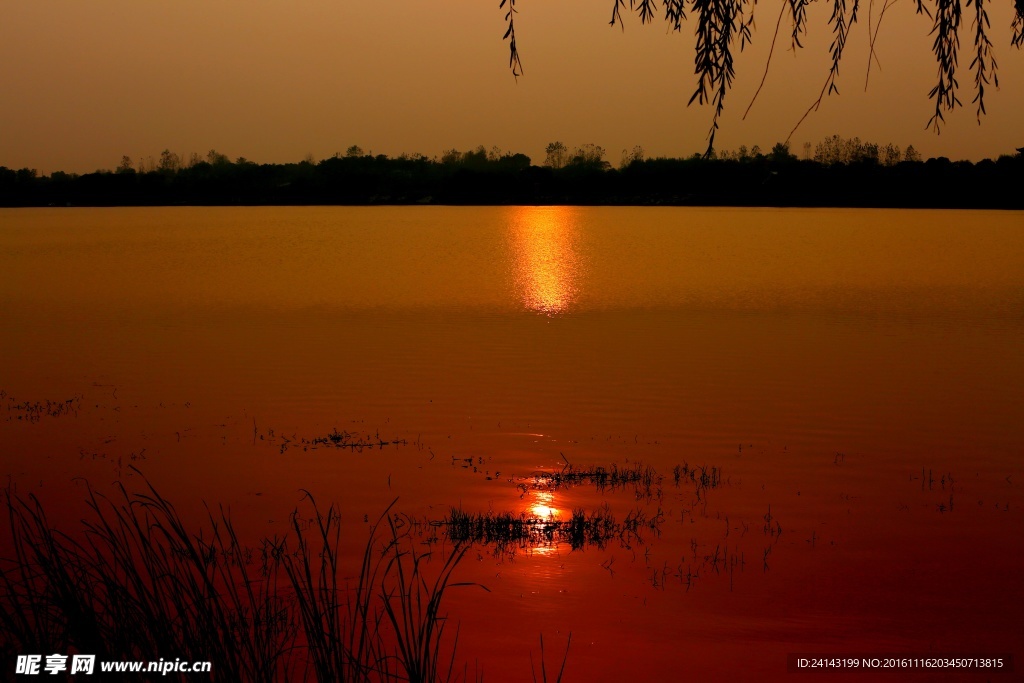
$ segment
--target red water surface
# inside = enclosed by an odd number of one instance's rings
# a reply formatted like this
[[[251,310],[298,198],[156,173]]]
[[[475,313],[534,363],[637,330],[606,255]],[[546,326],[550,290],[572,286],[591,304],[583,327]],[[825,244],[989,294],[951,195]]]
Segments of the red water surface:
[[[431,533],[453,508],[565,521],[575,509],[645,520],[636,531],[574,548],[565,539],[504,549],[477,543],[457,570],[458,579],[488,587],[455,587],[446,596],[447,612],[461,625],[457,658],[489,680],[530,680],[543,633],[548,675],[558,668],[571,632],[565,680],[1017,680],[1021,655],[1024,553],[1021,483],[1024,314],[1024,230],[1016,214],[953,212],[547,209],[168,209],[5,212],[1,230],[0,469],[18,493],[39,495],[57,526],[74,530],[83,512],[84,485],[142,487],[137,469],[195,525],[202,523],[206,503],[227,508],[246,541],[284,531],[305,490],[340,507],[346,540],[345,572],[354,575],[370,523],[390,504]],[[1017,672],[790,673],[789,653],[926,654],[1012,654]],[[553,486],[541,474],[611,466],[651,468],[652,487]],[[338,449],[322,439],[343,432],[374,447]],[[715,485],[698,488],[684,473],[715,471]]]

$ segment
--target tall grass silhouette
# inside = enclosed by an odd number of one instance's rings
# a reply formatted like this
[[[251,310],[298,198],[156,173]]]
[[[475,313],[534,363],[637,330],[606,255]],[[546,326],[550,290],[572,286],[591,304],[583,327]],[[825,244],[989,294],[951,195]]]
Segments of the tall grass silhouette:
[[[432,682],[454,680],[458,634],[446,635],[447,617],[441,605],[449,587],[468,585],[451,579],[469,546],[456,546],[437,559],[422,550],[392,517],[393,502],[371,527],[354,586],[339,580],[342,537],[338,508],[321,509],[308,492],[303,502],[312,510],[311,524],[295,510],[288,534],[262,539],[255,547],[242,544],[226,509],[208,509],[197,529],[189,530],[174,506],[148,482],[134,493],[120,485],[112,497],[87,488],[88,513],[76,535],[54,529],[42,504],[34,495],[22,496],[9,488],[2,491],[11,543],[11,556],[0,561],[0,652],[9,662],[16,653],[94,653],[100,661],[175,659],[212,662],[214,681],[391,681]]]

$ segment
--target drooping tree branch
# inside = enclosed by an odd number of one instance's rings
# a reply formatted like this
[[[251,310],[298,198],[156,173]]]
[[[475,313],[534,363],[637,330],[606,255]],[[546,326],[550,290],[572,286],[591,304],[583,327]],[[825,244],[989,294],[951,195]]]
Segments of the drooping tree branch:
[[[839,73],[839,69],[850,28],[856,23],[859,4],[859,0],[853,0],[853,4],[848,17],[846,10],[846,0],[833,0],[833,11],[829,21],[833,28],[834,37],[830,47],[831,61],[831,67],[817,98],[808,108],[790,132],[784,144],[788,144],[793,135],[810,113],[819,109],[825,97],[839,92],[835,81]]]
[[[958,85],[956,78],[959,44],[959,28],[961,20],[961,7],[960,0],[936,0],[936,11],[932,33],[935,37],[932,48],[938,63],[938,82],[929,93],[929,99],[935,99],[935,110],[926,127],[930,127],[938,133],[944,120],[944,112],[951,111],[961,104],[956,92]]]
[[[1012,36],[1011,43],[1015,48],[1020,49],[1024,43],[1024,0],[1016,0],[1015,5],[1016,12],[1012,24]]]
[[[652,22],[654,15],[654,0],[640,0],[637,10],[640,17],[641,23],[645,24]]]
[[[613,0],[611,19],[609,23],[613,27],[617,22],[624,31],[624,25],[621,16],[621,10],[624,6],[626,0]]]
[[[677,32],[681,31],[682,23],[686,19],[685,6],[685,0],[664,0],[665,14],[665,19],[672,29]]]
[[[655,7],[655,0],[630,0],[630,10],[636,11],[640,18],[641,23],[645,24],[649,23],[653,20]],[[621,15],[621,11],[625,6],[625,0],[613,0],[613,4],[611,18],[609,24],[614,27],[617,23],[624,31],[624,25]],[[670,2],[665,1],[666,9]]]
[[[875,47],[882,22],[887,11],[894,5],[897,0],[886,0],[880,13],[876,24],[872,30],[871,24],[871,18],[869,13],[868,27],[869,29],[869,52],[868,63],[865,75],[865,91],[867,91],[872,61],[879,64],[879,69],[882,68],[875,51]]]
[[[694,70],[698,82],[688,103],[709,104],[714,109],[708,137],[707,155],[711,154],[727,94],[735,79],[734,52],[737,36],[741,52],[751,40],[754,27],[753,7],[758,0],[660,0],[669,30],[680,31],[688,10],[696,16]],[[956,73],[963,0],[935,0],[934,16],[925,0],[912,0],[916,13],[932,19],[933,51],[938,65],[938,80],[927,96],[936,104],[927,126],[939,132],[946,113],[961,105],[957,92]],[[810,113],[819,109],[825,97],[839,92],[837,78],[850,30],[857,21],[860,0],[831,0],[832,12],[828,22],[834,35],[830,48],[830,68],[820,93],[791,131],[787,142]],[[998,87],[997,67],[993,45],[988,36],[990,25],[984,0],[967,0],[967,6],[975,9],[973,21],[975,54],[971,63],[974,76],[976,115],[978,119],[986,113],[984,98],[987,85]],[[791,50],[802,47],[801,40],[808,30],[808,7],[813,0],[780,0],[783,4],[776,26],[764,73],[744,119],[763,88],[786,7],[792,19]],[[516,0],[501,0],[499,7],[505,10],[506,31],[503,38],[509,42],[509,68],[517,79],[523,72],[515,36]],[[872,61],[881,66],[875,48],[883,18],[897,0],[885,0],[876,22],[872,27],[873,0],[869,0],[868,40],[869,51],[865,82],[867,88]],[[1014,0],[1016,10],[1012,25],[1011,45],[1019,49],[1024,46],[1024,0]],[[657,0],[628,0],[628,10],[637,13],[642,24],[654,23]],[[627,0],[612,0],[610,24],[622,26]]]
[[[789,5],[783,3],[780,10],[772,40],[763,75],[761,80],[742,118],[745,120],[754,104],[764,85],[774,53],[776,43],[781,25],[781,22],[786,9]]]
[[[977,120],[980,126],[982,116],[985,112],[984,98],[985,88],[990,82],[998,89],[999,85],[997,71],[998,67],[995,58],[992,44],[985,31],[991,26],[982,0],[968,0],[968,6],[974,5],[975,9],[974,25],[975,31],[975,45],[976,53],[970,67],[974,71],[975,81],[975,98],[971,101],[977,105],[976,114]]]
[[[510,57],[509,58],[509,66],[513,75],[517,79],[523,72],[522,65],[517,48],[514,24],[514,15],[518,12],[515,8],[516,0],[501,0],[499,9],[503,8],[508,4],[508,9],[505,15],[505,19],[507,23],[507,29],[502,39],[509,40]]]
[[[708,136],[708,146],[704,156],[710,156],[714,149],[714,139],[719,126],[719,119],[724,109],[724,99],[735,77],[732,43],[738,33],[744,45],[750,39],[749,26],[743,19],[745,0],[693,0],[693,10],[697,16],[695,70],[698,77],[698,84],[687,105],[696,101],[700,104],[709,103],[715,108]]]
[[[793,23],[791,41],[791,49],[801,48],[800,35],[806,33],[807,21],[806,7],[811,0],[788,0],[793,19]]]

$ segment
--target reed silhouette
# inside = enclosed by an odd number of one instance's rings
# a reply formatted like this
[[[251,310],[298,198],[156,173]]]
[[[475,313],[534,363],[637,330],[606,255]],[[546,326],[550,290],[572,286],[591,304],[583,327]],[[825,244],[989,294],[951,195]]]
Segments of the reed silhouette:
[[[390,515],[390,506],[370,528],[355,586],[338,581],[342,542],[340,515],[334,505],[323,510],[307,492],[303,514],[296,508],[288,534],[264,539],[255,547],[244,546],[226,510],[208,508],[205,521],[196,531],[188,528],[173,505],[147,481],[141,491],[129,491],[121,485],[111,498],[89,488],[86,501],[90,512],[79,535],[54,529],[39,498],[3,489],[13,555],[0,563],[0,653],[8,658],[25,652],[94,653],[100,661],[151,660],[160,656],[212,662],[219,681],[409,681],[429,683],[456,680],[457,631],[450,636],[442,599],[451,587],[472,585],[451,580],[469,546],[456,546],[435,561],[432,552],[423,552]]]

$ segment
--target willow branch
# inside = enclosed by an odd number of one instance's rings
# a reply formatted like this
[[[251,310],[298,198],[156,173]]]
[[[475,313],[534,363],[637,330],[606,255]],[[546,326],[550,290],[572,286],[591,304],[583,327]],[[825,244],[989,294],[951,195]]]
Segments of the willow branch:
[[[505,15],[505,19],[507,23],[507,29],[503,37],[504,40],[509,40],[510,57],[509,60],[509,67],[512,71],[513,76],[517,79],[523,72],[522,65],[517,48],[514,24],[514,16],[517,12],[515,5],[516,0],[501,0],[499,9],[503,8],[508,4],[508,9]]]
[[[758,96],[761,91],[766,80],[769,69],[773,56],[776,42],[779,32],[782,20],[787,4],[784,3],[781,8],[773,36],[769,53],[763,75],[758,87],[751,100],[741,120],[745,120]]]

